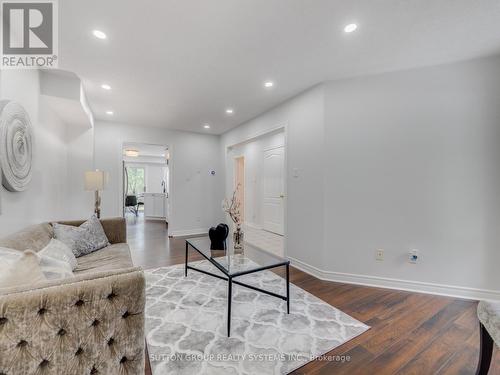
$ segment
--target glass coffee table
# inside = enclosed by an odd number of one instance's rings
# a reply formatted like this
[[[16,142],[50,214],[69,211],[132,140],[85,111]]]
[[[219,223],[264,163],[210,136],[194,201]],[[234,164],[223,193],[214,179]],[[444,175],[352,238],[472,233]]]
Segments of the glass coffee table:
[[[289,275],[289,267],[290,261],[259,249],[246,243],[244,245],[244,250],[240,253],[235,253],[232,241],[228,241],[228,250],[218,250],[210,249],[211,242],[208,237],[198,237],[186,239],[185,258],[185,275],[186,277],[189,269],[228,281],[227,334],[230,338],[231,318],[232,290],[233,283],[286,301],[287,314],[290,310]],[[237,277],[278,267],[286,267],[286,296],[269,291],[235,280]],[[193,249],[200,254],[220,271],[224,276],[191,266],[188,262],[189,249]]]

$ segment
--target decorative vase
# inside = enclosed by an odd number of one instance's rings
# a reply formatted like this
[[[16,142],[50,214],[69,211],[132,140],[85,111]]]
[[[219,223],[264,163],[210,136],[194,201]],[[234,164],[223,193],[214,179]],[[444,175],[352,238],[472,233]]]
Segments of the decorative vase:
[[[244,234],[242,230],[240,225],[238,225],[237,224],[236,229],[233,234],[233,238],[234,250],[237,251],[242,251],[243,249],[243,244]]]
[[[221,222],[217,227],[213,227],[209,229],[209,236],[211,243],[210,250],[227,250],[226,239],[229,232],[229,226]]]

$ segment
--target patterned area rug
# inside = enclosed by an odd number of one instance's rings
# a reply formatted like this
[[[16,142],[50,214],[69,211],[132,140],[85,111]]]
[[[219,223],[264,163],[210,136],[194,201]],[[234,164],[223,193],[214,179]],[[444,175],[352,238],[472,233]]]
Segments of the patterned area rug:
[[[188,278],[184,277],[183,264],[146,271],[147,285],[146,318],[146,337],[153,375],[174,374],[232,374],[286,374],[366,331],[369,327],[296,286],[290,283],[290,314],[286,314],[286,301],[233,284],[233,295],[231,329],[231,338],[227,337],[226,315],[227,303],[227,282],[192,270],[188,270]],[[270,271],[264,271],[239,277],[239,281],[285,295],[285,280]],[[191,263],[214,273],[220,272],[207,261]]]

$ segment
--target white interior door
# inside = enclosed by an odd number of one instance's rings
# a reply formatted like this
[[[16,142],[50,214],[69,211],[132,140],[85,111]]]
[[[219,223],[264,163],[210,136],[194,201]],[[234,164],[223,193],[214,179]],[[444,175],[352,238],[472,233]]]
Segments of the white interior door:
[[[280,147],[264,151],[263,174],[263,195],[264,199],[263,208],[263,225],[264,229],[284,236],[284,146]]]

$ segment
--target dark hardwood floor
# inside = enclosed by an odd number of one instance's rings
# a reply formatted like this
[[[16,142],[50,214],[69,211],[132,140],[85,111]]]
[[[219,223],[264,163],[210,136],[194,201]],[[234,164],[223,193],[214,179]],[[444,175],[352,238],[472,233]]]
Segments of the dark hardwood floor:
[[[369,331],[333,350],[328,355],[349,356],[349,361],[339,362],[323,360],[316,360],[295,371],[294,374],[384,374],[415,374],[422,375],[445,374],[458,374],[465,375],[474,374],[479,352],[479,332],[476,310],[477,303],[473,301],[423,294],[322,281],[299,270],[291,268],[291,282],[372,327]],[[128,216],[128,241],[131,247],[134,263],[145,268],[151,268],[176,264],[184,262],[184,239],[168,239],[166,223],[132,218]],[[500,350],[496,349],[489,375],[500,375]],[[151,374],[150,369],[146,367],[146,375]]]

